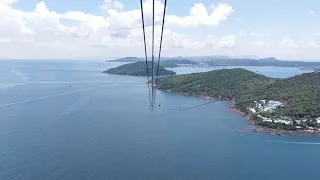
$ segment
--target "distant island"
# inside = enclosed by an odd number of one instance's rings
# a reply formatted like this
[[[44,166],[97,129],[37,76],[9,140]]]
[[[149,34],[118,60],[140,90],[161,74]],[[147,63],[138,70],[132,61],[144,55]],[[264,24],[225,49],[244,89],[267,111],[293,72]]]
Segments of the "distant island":
[[[232,108],[244,116],[253,123],[257,125],[273,129],[295,131],[311,131],[313,132],[320,131],[320,72],[307,73],[284,79],[271,78],[240,68],[235,69],[228,69],[211,71],[209,72],[197,73],[160,78],[157,85],[158,89],[166,91],[196,96],[217,98],[229,100],[233,102]]]
[[[105,61],[108,62],[137,62],[145,60],[143,58],[133,57],[125,57],[121,58],[112,60]]]
[[[172,68],[184,66],[195,66],[199,64],[195,62],[187,59],[181,58],[161,58],[160,62],[160,66],[167,68]],[[145,59],[136,57],[126,57],[122,58],[113,60],[105,61],[108,62],[145,62]],[[157,62],[157,59],[154,60]],[[152,58],[148,59],[151,60],[151,59]]]
[[[142,76],[147,76],[146,66],[145,62],[134,62],[136,63],[131,63],[122,65],[117,67],[106,70],[104,73],[120,75]],[[174,75],[177,74],[173,71],[168,70],[161,66],[159,66],[159,76],[165,76]],[[149,76],[151,75],[152,63],[148,61]],[[157,69],[157,64],[154,64],[155,69]]]
[[[187,59],[168,59],[170,60],[166,60],[160,61],[160,66],[168,68],[183,67],[193,66],[197,66],[199,64],[197,63]]]
[[[313,68],[320,67],[320,62],[315,62],[295,61],[285,61],[279,60],[273,57],[268,57],[270,58],[252,59],[215,59],[206,61],[206,63],[210,66],[214,66],[218,64],[224,64],[230,66],[264,66],[283,67],[295,67],[299,68],[304,67],[308,67]]]
[[[215,66],[264,66],[285,67],[295,67],[308,70],[313,70],[320,71],[320,62],[316,62],[294,61],[287,61],[279,60],[273,57],[256,59],[244,58],[239,57],[237,58],[225,56],[201,56],[199,57],[174,57],[170,58],[166,57],[161,58],[160,65],[164,67],[169,67],[192,66],[201,66],[199,67],[208,66],[206,67]],[[144,58],[132,57],[125,57],[123,58],[106,61],[107,62],[140,62],[144,61]]]

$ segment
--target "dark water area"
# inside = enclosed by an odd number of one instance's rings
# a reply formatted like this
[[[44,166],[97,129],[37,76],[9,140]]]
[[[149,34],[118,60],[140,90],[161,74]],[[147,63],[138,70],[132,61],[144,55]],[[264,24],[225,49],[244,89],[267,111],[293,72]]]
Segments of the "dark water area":
[[[36,179],[47,180],[96,180],[113,179],[120,180],[143,179],[191,179],[217,179],[240,180],[256,179],[263,180],[281,180],[318,179],[320,160],[320,136],[306,136],[290,135],[278,136],[267,133],[252,132],[253,127],[241,117],[228,109],[229,102],[221,101],[183,111],[176,109],[204,103],[210,100],[187,96],[178,95],[157,91],[157,104],[162,104],[151,111],[148,103],[148,90],[145,83],[147,78],[104,74],[100,71],[120,65],[117,63],[89,62],[80,61],[0,61],[0,180]],[[259,71],[277,77],[291,76],[305,71],[288,70],[287,75],[283,70],[271,67]],[[176,71],[186,71],[189,69],[178,69]]]

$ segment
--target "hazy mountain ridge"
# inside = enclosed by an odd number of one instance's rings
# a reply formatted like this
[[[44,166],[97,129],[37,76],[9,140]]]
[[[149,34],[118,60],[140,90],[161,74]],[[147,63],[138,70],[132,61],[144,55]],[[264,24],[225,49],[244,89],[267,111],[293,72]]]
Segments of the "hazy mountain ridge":
[[[170,57],[172,58],[165,57],[161,58],[160,64],[164,67],[178,67],[182,64],[190,65],[195,66],[218,66],[222,65],[229,66],[263,66],[286,67],[296,67],[300,68],[301,67],[305,68],[306,67],[311,69],[316,70],[320,69],[320,62],[293,61],[287,61],[279,60],[274,57],[262,58],[258,59],[238,58],[234,58],[227,56],[202,56],[198,57]],[[144,61],[144,58],[132,57],[126,57],[124,58],[117,59],[106,62],[137,62]],[[147,59],[151,61],[151,58]]]
[[[182,66],[195,66],[199,64],[195,62],[188,59],[181,57],[177,57],[169,58],[163,57],[165,58],[161,58],[160,62],[160,66],[164,67],[168,67],[172,68]],[[105,61],[108,62],[145,62],[145,60],[144,58],[132,57],[123,57],[125,58],[114,59],[116,60]],[[155,58],[155,63],[157,63],[157,58]],[[149,63],[151,60],[151,58],[149,58],[148,61]]]

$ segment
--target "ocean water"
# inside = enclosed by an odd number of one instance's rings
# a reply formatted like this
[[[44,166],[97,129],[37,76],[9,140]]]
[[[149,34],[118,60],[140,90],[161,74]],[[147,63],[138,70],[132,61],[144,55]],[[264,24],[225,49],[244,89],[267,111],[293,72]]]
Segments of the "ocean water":
[[[216,101],[205,106],[180,111],[176,109],[209,102],[209,100],[193,97],[178,95],[157,91],[157,106],[153,112],[149,109],[148,90],[145,84],[147,78],[103,74],[101,71],[119,65],[120,63],[61,61],[0,61],[0,180],[36,179],[47,180],[98,180],[111,179],[117,180],[150,179],[205,180],[210,179],[243,180],[253,179],[266,180],[285,180],[318,179],[320,160],[320,136],[278,136],[267,133],[252,132],[252,126],[240,116],[230,111],[227,106],[231,103],[224,101]],[[286,77],[305,72],[294,69],[282,69],[266,67],[255,69],[244,67],[262,74],[278,77]],[[178,69],[179,73],[189,73],[193,71],[205,71],[205,69]]]

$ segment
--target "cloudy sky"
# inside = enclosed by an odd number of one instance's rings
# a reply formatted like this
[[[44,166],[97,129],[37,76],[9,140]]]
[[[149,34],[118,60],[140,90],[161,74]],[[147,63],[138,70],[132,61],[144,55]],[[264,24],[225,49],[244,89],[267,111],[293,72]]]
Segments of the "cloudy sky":
[[[214,55],[227,55],[231,56],[252,55],[263,57],[273,56],[281,59],[304,60],[320,60],[320,0],[314,0],[172,0],[168,0],[167,12],[164,35],[163,56],[191,56]],[[13,0],[0,0],[0,59],[17,58],[30,58],[53,59],[57,58],[80,59],[110,58],[128,56],[143,56],[143,50],[140,7],[139,0]],[[151,47],[151,24],[152,0],[144,0],[144,6],[146,19],[148,47]],[[156,43],[159,43],[163,5],[164,0],[156,0],[155,10],[156,28]],[[152,48],[148,48],[149,53]]]

